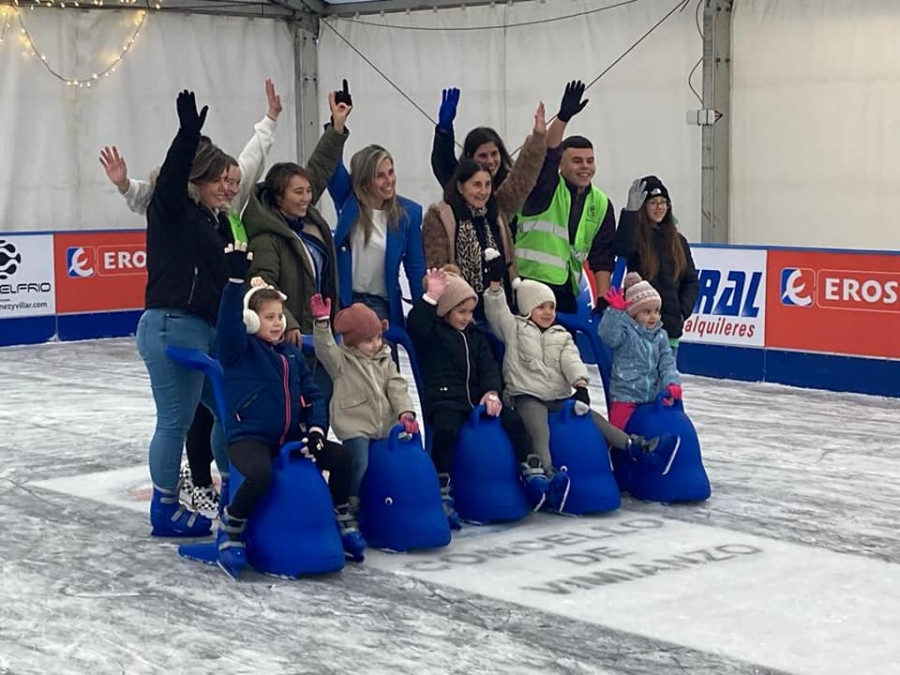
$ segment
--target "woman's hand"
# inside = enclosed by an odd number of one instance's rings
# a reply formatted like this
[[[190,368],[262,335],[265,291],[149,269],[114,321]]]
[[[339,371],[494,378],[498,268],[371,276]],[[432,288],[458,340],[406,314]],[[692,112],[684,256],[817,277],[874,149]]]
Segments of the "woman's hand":
[[[646,183],[637,178],[633,182],[629,189],[625,211],[639,211],[647,198]]]
[[[447,284],[447,277],[446,273],[443,269],[433,268],[426,273],[426,295],[433,301],[437,303],[445,292]]]
[[[485,406],[487,414],[492,417],[496,417],[500,415],[502,408],[502,403],[496,391],[489,391],[484,394],[479,403]]]
[[[342,102],[338,102],[336,92],[329,92],[328,100],[331,113],[331,118],[333,129],[339,133],[343,133],[346,120],[352,109],[352,105]],[[344,92],[349,98],[349,89],[342,93],[342,100]]]
[[[184,131],[192,135],[199,135],[204,124],[208,111],[208,106],[204,106],[198,115],[194,92],[184,90],[177,96],[176,105],[177,111],[180,123],[180,128]]]
[[[125,194],[129,187],[129,180],[127,174],[127,166],[124,158],[120,156],[116,146],[109,147],[105,146],[100,153],[100,162],[104,169],[108,178],[117,188],[121,194]]]
[[[284,335],[284,341],[287,343],[299,348],[301,345],[302,340],[300,331],[297,327],[286,331]]]
[[[535,120],[533,129],[533,133],[543,135],[547,133],[547,125],[545,117],[545,107],[543,102],[540,102],[536,110],[534,118]]]
[[[277,94],[273,83],[270,79],[266,79],[265,84],[265,90],[268,103],[268,108],[267,115],[271,120],[276,121],[283,109],[280,95]]]

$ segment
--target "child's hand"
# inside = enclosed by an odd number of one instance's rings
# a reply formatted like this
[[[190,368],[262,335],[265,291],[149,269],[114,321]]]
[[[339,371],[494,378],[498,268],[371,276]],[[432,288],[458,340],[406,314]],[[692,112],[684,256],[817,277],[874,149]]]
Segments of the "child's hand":
[[[493,391],[486,392],[479,403],[485,406],[487,414],[492,417],[496,417],[500,415],[502,408],[502,403],[497,393]]]
[[[674,400],[682,400],[682,389],[680,385],[676,384],[669,384],[666,388],[670,398]]]
[[[575,392],[570,398],[575,401],[574,412],[578,415],[584,415],[590,411],[590,397],[589,392],[586,386],[575,386]]]
[[[312,427],[309,432],[306,438],[302,439],[305,444],[302,453],[314,462],[318,460],[324,449],[325,445],[325,439],[322,430],[317,427]]]
[[[611,287],[604,296],[604,298],[611,307],[617,310],[624,311],[630,306],[631,302],[625,300],[624,294],[621,289]]]
[[[429,270],[426,275],[426,295],[432,300],[436,302],[440,299],[446,290],[447,282],[447,273],[442,269],[433,268]]]
[[[496,249],[489,247],[485,249],[483,254],[486,274],[488,279],[491,283],[502,282],[506,271],[506,264],[504,259]]]
[[[228,274],[228,279],[243,282],[249,269],[252,253],[247,251],[247,244],[240,242],[235,242],[233,245],[229,244],[224,250],[226,267]]]
[[[323,299],[323,295],[316,293],[310,298],[310,308],[315,320],[329,320],[330,318],[332,304],[330,298]]]
[[[399,417],[399,422],[403,425],[405,433],[412,435],[419,434],[419,426],[414,413],[410,411],[402,413]]]

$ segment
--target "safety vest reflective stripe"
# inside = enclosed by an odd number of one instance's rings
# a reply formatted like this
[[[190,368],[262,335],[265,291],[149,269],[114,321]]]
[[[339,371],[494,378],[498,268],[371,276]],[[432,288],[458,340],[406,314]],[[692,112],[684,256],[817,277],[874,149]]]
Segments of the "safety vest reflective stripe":
[[[536,232],[551,234],[556,237],[559,237],[568,242],[569,234],[567,228],[552,222],[544,220],[535,220],[533,221],[523,221],[519,227],[519,231],[523,233]]]
[[[521,248],[517,250],[517,259],[520,260],[530,261],[552,266],[563,270],[567,270],[568,260],[545,252]]]

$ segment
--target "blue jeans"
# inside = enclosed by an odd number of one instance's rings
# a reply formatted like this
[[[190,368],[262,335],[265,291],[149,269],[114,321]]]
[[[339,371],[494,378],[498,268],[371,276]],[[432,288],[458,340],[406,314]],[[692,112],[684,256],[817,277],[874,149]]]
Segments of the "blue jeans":
[[[360,303],[365,305],[374,311],[378,318],[383,320],[386,319],[390,320],[390,306],[388,300],[380,296],[364,293],[353,292],[351,300],[355,303]]]
[[[369,449],[370,439],[362,436],[342,441],[342,445],[350,457],[351,470],[350,475],[350,496],[358,496],[361,483],[366,472],[368,464]]]
[[[153,396],[156,406],[156,426],[149,450],[149,465],[152,482],[156,487],[172,491],[177,487],[183,447],[198,401],[208,408],[215,418],[211,439],[211,445],[219,472],[225,477],[229,472],[224,431],[216,407],[212,386],[201,372],[178,365],[166,356],[165,349],[170,345],[212,353],[215,339],[215,328],[206,321],[186,311],[177,309],[149,309],[144,312],[139,322],[136,337],[138,351],[149,373]]]

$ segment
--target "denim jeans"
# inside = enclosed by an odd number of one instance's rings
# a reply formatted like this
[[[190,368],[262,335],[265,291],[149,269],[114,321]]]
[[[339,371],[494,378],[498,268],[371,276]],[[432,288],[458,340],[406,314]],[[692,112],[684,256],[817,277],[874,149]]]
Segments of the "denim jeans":
[[[350,457],[350,496],[358,496],[361,483],[364,477],[368,464],[370,438],[362,437],[357,437],[342,441],[343,447]]]
[[[364,293],[353,292],[352,297],[353,303],[361,303],[373,310],[379,319],[390,319],[390,306],[388,300],[380,296]]]
[[[200,350],[208,354],[214,349],[215,328],[206,321],[188,312],[177,309],[149,309],[144,312],[139,322],[136,335],[137,349],[149,373],[156,410],[156,425],[149,449],[149,463],[151,478],[156,487],[173,491],[177,487],[183,446],[198,403],[202,403],[212,412],[216,422],[213,426],[211,445],[220,474],[227,476],[228,468],[224,430],[219,422],[212,386],[201,372],[178,365],[165,355],[167,345]]]

